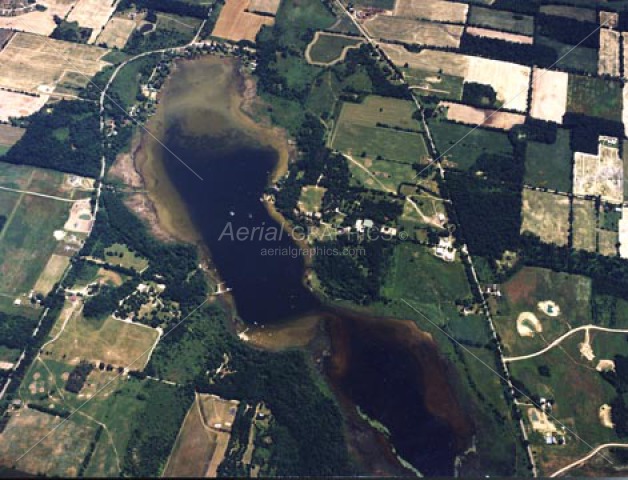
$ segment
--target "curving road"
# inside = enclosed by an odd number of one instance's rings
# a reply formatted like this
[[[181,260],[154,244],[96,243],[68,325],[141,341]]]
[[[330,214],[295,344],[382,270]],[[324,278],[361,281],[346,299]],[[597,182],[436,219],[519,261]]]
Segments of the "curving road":
[[[609,443],[598,446],[594,449],[588,454],[580,459],[558,470],[550,475],[550,479],[556,477],[576,467],[581,465],[596,455],[604,449],[609,448],[628,448],[628,444],[616,443]]]
[[[560,336],[544,348],[534,353],[513,357],[504,357],[504,362],[511,362],[529,359],[543,354],[560,344],[561,342],[573,334],[582,331],[586,331],[593,330],[611,333],[628,333],[628,329],[616,329],[591,325],[585,325],[573,329]]]

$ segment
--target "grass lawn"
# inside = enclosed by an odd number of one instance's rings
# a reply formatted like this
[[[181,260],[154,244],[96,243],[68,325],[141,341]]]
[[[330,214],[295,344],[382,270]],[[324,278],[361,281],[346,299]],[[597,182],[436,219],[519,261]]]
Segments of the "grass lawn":
[[[128,64],[119,72],[111,86],[111,93],[116,95],[119,100],[120,106],[127,110],[137,101],[136,98],[140,90],[138,82],[143,72],[147,71],[153,67],[159,59],[159,55],[150,55],[134,61]]]
[[[471,168],[482,154],[495,154],[512,155],[512,146],[506,133],[456,124],[442,120],[433,120],[428,122],[440,155],[447,160],[447,167],[465,171]]]
[[[2,156],[7,153],[10,149],[12,147],[5,145],[0,145],[0,156]]]
[[[297,0],[283,0],[277,13],[274,26],[282,31],[281,42],[286,45],[304,52],[310,38],[302,32],[320,30],[325,30],[333,26],[336,21],[334,16],[325,6],[322,2],[316,2]]]
[[[129,250],[126,245],[116,243],[104,249],[105,259],[108,264],[136,270],[136,271],[140,272],[146,269],[149,264],[148,260]]]
[[[344,103],[336,127],[331,143],[333,148],[355,157],[361,157],[373,160],[385,160],[411,164],[419,162],[427,153],[426,145],[420,131],[420,124],[412,118],[414,111],[414,106],[412,102],[403,100],[374,96],[369,96],[360,104]]]
[[[583,276],[554,272],[550,270],[533,267],[525,267],[502,285],[503,297],[499,300],[494,318],[496,328],[504,346],[506,356],[514,356],[526,354],[539,350],[559,336],[577,326],[592,323],[591,306],[591,280]],[[517,317],[523,312],[530,312],[536,316],[542,327],[542,332],[530,337],[521,337],[517,331]],[[549,300],[554,301],[561,311],[558,316],[549,316],[540,310],[537,303]]]
[[[573,154],[570,148],[570,134],[568,130],[564,129],[559,129],[557,133],[557,138],[555,144],[548,144],[537,142],[528,142],[526,153],[525,166],[525,173],[524,180],[526,184],[566,192],[571,192],[572,188],[572,183],[571,179],[572,171]]]
[[[304,186],[302,189],[301,195],[299,200],[299,204],[302,211],[309,212],[317,212],[321,210],[322,202],[325,193],[327,189],[322,187],[310,186]]]
[[[0,293],[15,294],[28,292],[34,285],[56,247],[58,242],[53,238],[53,231],[63,228],[68,215],[70,204],[45,198],[4,192],[0,192],[0,214],[2,214],[2,198],[9,196],[10,202],[14,202],[14,209],[8,216],[8,220],[0,235]],[[15,202],[16,195],[19,199]]]
[[[386,192],[392,192],[397,191],[400,184],[404,182],[412,182],[417,172],[407,163],[392,162],[384,160],[371,160],[367,158],[357,157],[353,157],[355,161],[364,166],[377,178],[375,179],[364,170],[351,161],[348,161],[353,183],[363,186],[370,189]]]
[[[619,82],[598,78],[570,75],[568,87],[568,97],[567,112],[582,113],[591,116],[599,117],[616,121],[621,121],[622,109],[622,87]]]
[[[593,200],[575,199],[574,197],[572,205],[572,216],[573,218],[571,227],[573,239],[573,248],[585,250],[591,252],[596,252],[596,240],[597,218],[595,204]]]
[[[362,43],[361,38],[352,38],[324,33],[320,33],[316,41],[312,46],[310,50],[310,57],[313,62],[322,63],[330,63],[340,58],[345,48],[358,45]]]

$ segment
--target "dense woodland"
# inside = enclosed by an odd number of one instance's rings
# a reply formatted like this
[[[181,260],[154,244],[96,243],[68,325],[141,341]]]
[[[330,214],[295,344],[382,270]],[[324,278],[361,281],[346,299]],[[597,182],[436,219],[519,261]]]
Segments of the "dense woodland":
[[[51,107],[43,109],[29,117],[24,121],[20,121],[20,125],[28,128],[25,134],[4,156],[2,160],[10,163],[31,165],[86,176],[95,177],[99,175],[102,150],[100,139],[98,106],[90,102],[62,100]]]
[[[155,10],[166,13],[185,16],[195,17],[201,19],[206,19],[208,12],[208,5],[213,2],[204,2],[201,4],[197,4],[180,0],[122,0],[117,7],[118,11],[128,10],[134,6],[139,10]]]

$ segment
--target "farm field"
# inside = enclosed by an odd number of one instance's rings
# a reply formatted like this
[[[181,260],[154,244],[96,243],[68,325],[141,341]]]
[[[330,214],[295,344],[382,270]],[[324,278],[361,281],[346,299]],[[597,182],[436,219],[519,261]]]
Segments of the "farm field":
[[[0,146],[4,146],[9,147],[13,145],[19,141],[25,133],[25,129],[4,124],[0,124]]]
[[[60,331],[61,326],[66,323],[63,333],[52,343],[47,345],[44,351],[45,355],[58,360],[63,360],[73,365],[77,364],[81,360],[87,360],[93,363],[103,362],[111,365],[126,367],[133,363],[129,368],[138,371],[142,371],[149,359],[153,346],[159,337],[157,330],[141,325],[124,322],[108,317],[103,321],[93,320],[84,318],[80,306],[74,305],[70,302],[66,302],[64,309],[53,331]]]
[[[263,25],[274,25],[274,19],[265,15],[259,15],[246,11],[249,7],[250,0],[227,0],[221,11],[217,22],[212,33],[213,36],[233,41],[247,40],[253,42]]]
[[[526,149],[524,182],[529,185],[533,186],[546,188],[562,192],[572,192],[572,183],[571,179],[573,154],[570,148],[570,134],[568,130],[564,129],[558,129],[555,143],[549,144],[539,142],[529,141]]]
[[[524,124],[526,119],[525,115],[489,109],[484,109],[457,103],[447,102],[440,102],[439,106],[446,108],[447,112],[447,120],[462,123],[469,125],[490,127],[505,130],[509,130],[514,126]]]
[[[356,7],[360,8],[373,8],[385,10],[393,10],[398,0],[356,0],[352,2]]]
[[[77,22],[80,27],[93,29],[88,42],[90,44],[95,43],[96,39],[103,29],[116,9],[117,1],[85,0],[78,0],[74,7],[67,17],[67,22]]]
[[[568,87],[568,93],[567,112],[580,113],[591,116],[604,118],[608,120],[621,121],[622,109],[622,87],[619,82],[598,78],[570,75]]]
[[[614,77],[620,77],[620,32],[606,28],[602,28],[600,31],[600,45],[598,65],[598,75],[608,75]]]
[[[528,44],[533,44],[534,40],[532,36],[518,34],[480,27],[467,27],[465,31],[469,35],[502,40],[515,43]]]
[[[523,112],[527,111],[528,101],[528,95],[531,71],[529,67],[501,61],[476,57],[469,57],[469,67],[465,77],[465,82],[473,82],[491,86],[497,94],[497,99],[503,104],[503,108]]]
[[[369,34],[382,40],[386,40],[406,43],[440,47],[446,48],[458,48],[460,45],[460,41],[465,27],[455,25],[439,23],[395,17],[378,15],[364,22],[364,27],[368,30]]]
[[[619,233],[616,231],[602,230],[598,230],[597,234],[598,236],[598,253],[607,256],[617,256],[618,254],[617,244],[619,243]]]
[[[277,12],[279,8],[281,0],[251,0],[247,9],[251,12],[265,14],[274,16]]]
[[[497,309],[499,313],[495,315],[495,326],[502,340],[507,357],[523,355],[536,352],[564,333],[573,328],[591,323],[591,297],[592,281],[587,277],[557,272],[535,267],[524,267],[501,285],[502,298],[498,300]]]
[[[12,29],[18,31],[29,32],[47,37],[53,32],[57,25],[54,17],[65,18],[72,7],[76,4],[76,0],[51,0],[46,2],[47,9],[44,11],[35,10],[26,14],[10,17],[0,16],[0,28]]]
[[[369,96],[360,104],[344,102],[331,143],[332,148],[354,156],[362,156],[373,160],[380,159],[410,164],[418,162],[427,152],[423,137],[419,132],[420,124],[412,118],[415,108],[414,104],[410,101],[374,96]]]
[[[49,95],[28,95],[4,90],[0,90],[0,121],[7,122],[13,117],[17,118],[29,116],[38,111],[44,106],[49,99]]]
[[[123,49],[136,26],[136,22],[127,18],[115,16],[110,19],[94,43],[99,44],[105,44],[109,48],[114,48]]]
[[[534,68],[533,73],[532,97],[531,101],[530,116],[540,119],[557,123],[562,123],[563,117],[567,110],[567,106],[569,75],[567,73],[536,68]]]
[[[312,42],[308,47],[306,51],[306,57],[310,63],[318,65],[330,65],[343,60],[347,51],[351,48],[355,48],[364,42],[359,38],[332,34],[321,32],[317,32]]]
[[[402,163],[398,162],[366,158],[359,156],[352,156],[352,161],[348,161],[353,183],[371,189],[387,192],[396,192],[402,182],[410,182],[415,177],[416,172],[409,163]]]
[[[573,182],[573,192],[580,195],[599,195],[605,201],[617,204],[623,203],[623,193],[624,189],[623,182],[624,166],[619,154],[618,138],[600,137],[597,156],[577,151],[574,155]]]
[[[467,73],[470,57],[465,55],[452,52],[431,50],[423,50],[419,52],[411,52],[401,45],[386,43],[382,43],[381,47],[394,64],[399,67],[421,70],[426,72],[442,74],[458,77],[465,77]]]
[[[506,133],[456,124],[442,120],[435,120],[428,122],[440,154],[443,158],[445,168],[451,168],[463,171],[470,169],[482,155],[495,154],[512,155],[512,146]]]
[[[463,24],[465,23],[469,6],[464,3],[459,3],[440,0],[401,0],[397,2],[392,16],[400,17],[421,19],[439,22],[445,22]]]
[[[31,34],[18,32],[7,46],[0,53],[0,62],[3,66],[0,72],[0,87],[38,94],[51,94],[64,75],[74,73],[80,76],[82,85],[85,86],[93,75],[109,64],[101,59],[108,53],[107,49],[58,40],[50,39]],[[28,64],[29,68],[25,73],[24,64]]]
[[[579,46],[575,47],[544,36],[538,35],[534,37],[537,45],[549,47],[555,50],[557,55],[557,59],[556,68],[569,71],[578,72],[584,72],[592,75],[596,75],[598,70],[598,52],[596,49]]]
[[[560,246],[567,245],[569,230],[569,221],[570,203],[568,197],[540,191],[523,189],[521,233],[528,232],[537,236],[545,243],[552,243]]]
[[[572,201],[572,213],[573,217],[572,226],[573,248],[584,250],[591,252],[596,252],[597,248],[597,236],[596,232],[597,226],[597,215],[594,201],[575,198]]]
[[[404,77],[415,93],[427,95],[432,95],[440,98],[460,101],[462,98],[464,79],[461,77],[435,73],[417,69],[410,68],[402,70]]]
[[[11,415],[8,424],[0,436],[0,463],[6,466],[10,466],[14,463],[30,448],[35,445],[32,451],[17,462],[16,466],[19,470],[33,474],[44,472],[52,476],[73,477],[77,476],[79,467],[88,453],[89,446],[96,434],[97,426],[83,421],[79,419],[73,418],[63,423],[61,418],[31,409],[23,408]],[[55,429],[52,435],[44,436],[49,432]]]
[[[190,476],[203,477],[215,477],[217,468],[224,458],[229,441],[231,428],[240,402],[234,401],[228,401],[212,395],[198,394],[187,414],[178,436],[164,473],[165,476],[184,477]]]
[[[534,35],[534,18],[530,16],[522,15],[517,14],[502,10],[498,10],[472,5],[469,12],[468,21],[469,25],[492,28],[518,34],[527,35]]]
[[[560,17],[570,18],[581,21],[593,23],[597,21],[597,12],[593,9],[564,5],[542,5],[540,8],[540,12],[547,15],[562,16]]]

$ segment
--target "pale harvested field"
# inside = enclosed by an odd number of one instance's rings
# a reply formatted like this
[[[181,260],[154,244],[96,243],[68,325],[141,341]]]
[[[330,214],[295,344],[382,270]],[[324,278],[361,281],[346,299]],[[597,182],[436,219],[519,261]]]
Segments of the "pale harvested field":
[[[598,230],[598,239],[599,253],[606,256],[617,256],[617,245],[619,241],[619,236],[618,232],[603,230]]]
[[[595,205],[594,201],[574,198],[572,207],[573,217],[572,228],[573,244],[573,248],[579,250],[583,250],[591,252],[596,252],[597,246],[596,218]]]
[[[382,43],[380,46],[396,66],[402,67],[407,63],[409,68],[413,68],[438,74],[440,70],[443,74],[461,77],[465,77],[468,71],[469,57],[465,55],[452,52],[447,52],[431,50],[423,50],[417,53],[411,52],[400,45]]]
[[[101,59],[109,50],[94,46],[91,46],[51,39],[27,33],[17,33],[5,48],[0,53],[0,87],[35,93],[51,93],[64,75],[71,71],[84,80],[84,85],[88,84],[89,78],[109,64]]]
[[[619,223],[619,250],[621,258],[628,258],[628,207],[623,206],[622,211],[622,216]]]
[[[253,42],[263,25],[274,25],[274,19],[267,16],[254,14],[246,11],[249,7],[250,0],[227,0],[220,13],[218,20],[212,33],[213,36],[233,41],[247,40]]]
[[[40,110],[49,99],[49,95],[43,95],[33,96],[1,90],[0,91],[0,121],[7,121],[12,117],[23,117],[28,116]],[[2,70],[0,67],[0,78],[2,75]]]
[[[64,19],[70,9],[76,2],[76,0],[49,0],[44,3],[48,9],[43,12],[36,11],[13,17],[0,17],[0,28],[5,28],[48,36],[57,28],[53,17],[57,16]]]
[[[521,233],[528,232],[538,236],[543,242],[555,244],[561,246],[567,245],[568,240],[570,204],[568,197],[553,194],[534,190],[524,189],[522,193],[522,218]]]
[[[527,110],[529,83],[531,71],[530,67],[519,65],[512,63],[477,57],[469,57],[469,68],[464,82],[474,82],[492,86],[496,92],[498,100],[503,103],[503,108],[523,112]]]
[[[18,142],[24,134],[26,130],[25,129],[4,124],[0,124],[0,145],[7,146],[11,146]],[[2,103],[0,100],[0,104]]]
[[[597,22],[596,10],[585,8],[563,5],[544,5],[540,7],[540,12],[544,14],[564,17],[587,22]]]
[[[250,0],[248,11],[255,13],[269,14],[274,16],[277,12],[279,8],[281,0]]]
[[[628,83],[623,86],[622,94],[623,98],[622,107],[622,120],[625,130],[625,134],[628,138]],[[626,39],[623,40],[626,41]]]
[[[98,37],[94,43],[99,44],[106,44],[108,48],[113,48],[115,47],[120,49],[124,48],[136,25],[135,21],[126,18],[118,17],[113,17],[107,24],[102,32]]]
[[[61,418],[30,409],[23,408],[18,412],[12,414],[8,423],[0,437],[0,465],[10,467],[16,462],[16,469],[36,475],[44,474],[48,476],[77,477],[79,467],[85,456],[96,431],[96,424],[80,425],[73,419],[63,422]],[[29,454],[19,458],[31,448]]]
[[[71,22],[76,21],[82,27],[87,28],[91,28],[92,32],[88,43],[92,44],[100,34],[115,10],[119,0],[79,0],[68,16],[67,20]]]
[[[532,102],[530,111],[530,115],[535,118],[558,123],[562,123],[563,117],[566,112],[567,107],[568,87],[568,73],[535,68],[533,74],[533,81]]]
[[[422,19],[433,21],[465,24],[469,7],[467,4],[440,0],[398,0],[392,16]]]
[[[525,123],[526,115],[506,112],[479,108],[457,103],[447,102],[441,102],[440,105],[447,108],[447,119],[453,121],[476,126],[483,126],[507,130],[511,129],[514,126]]]
[[[623,59],[620,60],[623,62],[623,66],[624,78],[628,78],[628,69],[627,71],[628,65],[628,32],[622,32],[623,48]]]
[[[469,35],[488,38],[503,40],[515,43],[528,44],[533,44],[533,37],[531,36],[517,34],[500,31],[481,27],[467,27],[466,31]]]
[[[613,28],[617,27],[619,20],[619,15],[617,12],[605,11],[599,11],[599,21],[600,25],[604,25],[604,26],[609,28]]]
[[[623,202],[623,162],[619,155],[619,149],[614,147],[607,146],[601,143],[599,147],[598,155],[593,155],[576,151],[574,155],[573,192],[578,195],[600,195],[604,201],[619,204]]]
[[[620,74],[620,32],[606,28],[602,28],[600,31],[600,43],[598,65],[598,75],[609,75],[617,78]]]
[[[380,39],[385,40],[401,42],[411,44],[416,44],[440,47],[458,48],[464,30],[463,26],[435,23],[426,21],[401,18],[383,15],[378,15],[364,22],[364,27],[368,30],[369,34]]]
[[[50,258],[39,278],[33,288],[35,292],[41,293],[45,295],[49,294],[53,287],[61,278],[64,272],[69,265],[71,258],[67,256],[53,254]]]

